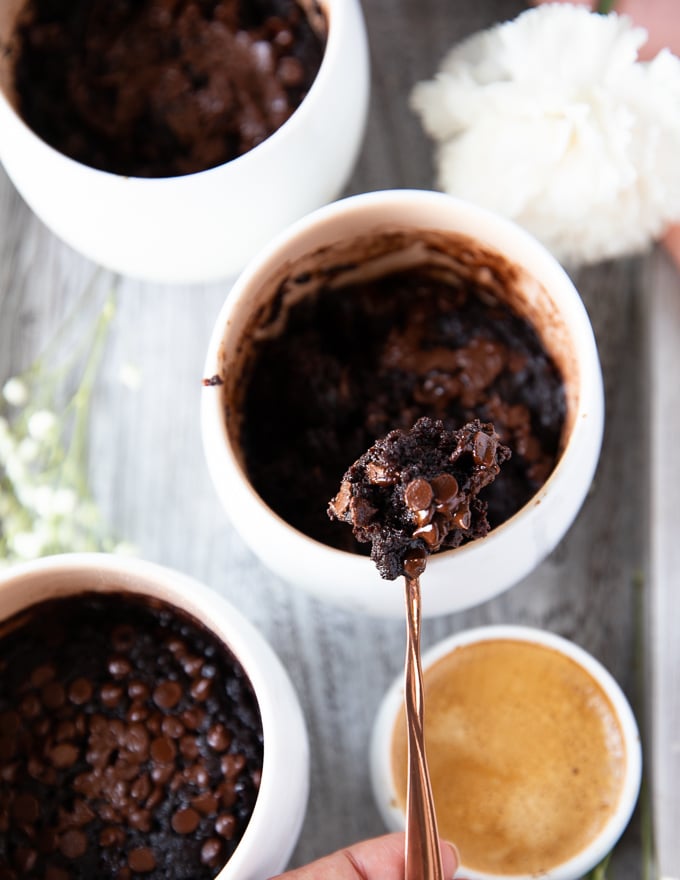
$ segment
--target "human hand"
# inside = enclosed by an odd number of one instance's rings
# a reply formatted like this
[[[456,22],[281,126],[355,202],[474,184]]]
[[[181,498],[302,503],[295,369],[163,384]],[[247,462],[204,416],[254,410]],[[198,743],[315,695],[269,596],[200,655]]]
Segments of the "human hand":
[[[395,833],[357,843],[303,867],[278,876],[278,880],[403,880],[405,870],[403,833]],[[441,848],[444,878],[453,878],[458,866],[458,856],[452,844],[442,843]]]
[[[677,14],[678,8],[678,0],[615,0],[612,9],[617,13],[629,16],[633,22],[647,30],[648,40],[640,51],[640,57],[647,60],[654,57],[662,48],[667,48],[674,54],[680,57],[680,18]],[[680,269],[680,224],[670,227],[662,242]],[[587,6],[594,10],[599,5],[597,0],[569,0],[575,4]],[[534,0],[534,5],[539,5],[554,0]]]

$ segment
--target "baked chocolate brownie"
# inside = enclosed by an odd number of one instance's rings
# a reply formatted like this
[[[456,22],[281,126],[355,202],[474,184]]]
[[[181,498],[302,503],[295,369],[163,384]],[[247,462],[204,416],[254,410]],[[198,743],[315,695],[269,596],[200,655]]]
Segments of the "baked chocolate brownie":
[[[422,416],[439,419],[452,431],[476,418],[494,425],[502,443],[513,452],[497,479],[482,491],[492,529],[502,523],[528,502],[549,476],[558,458],[566,408],[563,377],[529,322],[473,278],[445,279],[423,267],[401,271],[349,285],[322,284],[319,291],[294,300],[284,312],[274,314],[277,332],[253,333],[251,357],[244,375],[239,438],[248,475],[263,500],[292,526],[323,543],[352,552],[363,552],[350,530],[324,516],[328,501],[336,492],[348,464],[393,429],[407,430]]]
[[[122,175],[148,177],[177,176],[205,170],[236,158],[265,140],[287,120],[305,97],[321,65],[326,37],[313,28],[297,0],[70,0],[28,0],[16,27],[14,77],[20,112],[27,124],[52,147],[87,165]]]
[[[424,568],[427,556],[441,548],[454,548],[465,542],[485,536],[489,530],[485,503],[478,498],[480,491],[495,479],[502,463],[510,457],[510,451],[500,443],[492,425],[475,420],[455,431],[448,431],[441,421],[423,417],[408,431],[394,430],[378,441],[347,470],[338,493],[328,506],[328,516],[350,524],[357,541],[371,544],[371,556],[383,578],[393,580],[401,575],[418,576]]]
[[[201,880],[215,877],[235,849],[249,821],[257,795],[263,756],[262,726],[256,699],[241,665],[213,635],[193,619],[167,604],[133,599],[129,595],[91,593],[44,602],[0,625],[0,879],[36,877],[51,880],[147,877],[156,880]]]

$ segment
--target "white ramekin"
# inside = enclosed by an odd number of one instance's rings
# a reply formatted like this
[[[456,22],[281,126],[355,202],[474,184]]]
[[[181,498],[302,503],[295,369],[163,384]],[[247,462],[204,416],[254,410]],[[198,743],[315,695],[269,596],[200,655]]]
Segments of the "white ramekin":
[[[533,498],[515,515],[483,539],[431,557],[423,581],[423,616],[447,614],[488,600],[527,575],[556,545],[573,521],[589,489],[598,460],[603,429],[604,403],[601,372],[595,340],[584,304],[565,271],[538,242],[514,224],[477,207],[437,192],[397,190],[353,196],[317,210],[282,233],[248,265],[230,292],[217,319],[207,352],[204,377],[218,377],[230,385],[241,381],[239,358],[245,345],[249,319],[276,295],[288,270],[322,248],[333,250],[344,242],[385,229],[408,230],[409,235],[432,231],[461,235],[516,267],[522,293],[543,323],[540,334],[547,349],[556,357],[564,375],[568,408],[563,449],[554,472]],[[403,591],[399,585],[381,579],[369,558],[331,548],[304,535],[275,514],[253,489],[242,464],[236,432],[226,416],[222,386],[213,384],[202,390],[202,435],[209,471],[224,508],[244,540],[264,562],[286,580],[307,589],[317,597],[360,612],[396,617],[403,616]]]
[[[261,880],[284,870],[298,838],[307,805],[309,778],[309,750],[307,732],[299,702],[287,673],[262,635],[233,606],[211,589],[184,575],[158,565],[131,558],[94,553],[54,556],[11,567],[0,572],[0,622],[41,601],[86,592],[112,592],[152,597],[164,601],[193,616],[225,644],[242,665],[252,685],[260,710],[263,730],[264,754],[261,783],[254,809],[243,836],[232,856],[218,876],[219,880]]]

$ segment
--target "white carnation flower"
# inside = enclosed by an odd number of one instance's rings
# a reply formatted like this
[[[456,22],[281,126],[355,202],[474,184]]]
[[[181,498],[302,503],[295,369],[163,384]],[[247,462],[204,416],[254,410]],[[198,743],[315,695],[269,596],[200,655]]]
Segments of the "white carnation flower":
[[[540,239],[560,259],[568,263],[587,263],[644,249],[680,216],[680,60],[665,50],[650,62],[638,62],[638,54],[648,35],[624,16],[592,14],[585,8],[559,3],[528,10],[513,20],[470,37],[450,52],[434,80],[416,85],[411,102],[437,146],[438,184],[444,191],[477,203],[513,219]]]

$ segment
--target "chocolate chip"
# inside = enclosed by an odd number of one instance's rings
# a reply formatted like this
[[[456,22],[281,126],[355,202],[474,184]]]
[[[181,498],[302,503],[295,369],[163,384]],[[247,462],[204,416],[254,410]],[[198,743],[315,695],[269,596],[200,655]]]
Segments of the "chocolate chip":
[[[201,670],[204,664],[203,658],[195,656],[188,655],[181,659],[181,666],[186,675],[192,678],[196,676]]]
[[[296,58],[292,56],[285,56],[279,63],[276,73],[278,80],[286,87],[298,87],[303,83],[305,76],[304,68],[301,62]]]
[[[153,809],[161,803],[164,795],[161,787],[155,787],[147,799],[145,805],[146,809]]]
[[[127,712],[126,719],[131,722],[140,722],[146,720],[149,715],[149,710],[145,704],[141,702],[136,701],[132,703]]]
[[[337,519],[342,519],[349,508],[351,497],[351,486],[349,482],[343,481],[337,494],[329,503],[329,507]]]
[[[128,688],[128,695],[132,701],[143,701],[149,698],[150,692],[149,686],[143,682],[135,680],[129,683]]]
[[[232,780],[236,778],[244,768],[246,760],[243,754],[228,754],[221,757],[221,768],[224,775],[230,780]]]
[[[115,846],[119,847],[125,842],[125,834],[121,827],[110,825],[102,829],[99,836],[99,845],[104,848]]]
[[[150,748],[150,752],[152,759],[160,764],[168,764],[174,761],[176,754],[176,747],[173,741],[166,737],[158,737],[151,742]]]
[[[443,473],[429,480],[434,494],[434,498],[436,502],[444,504],[453,500],[459,492],[459,488],[457,480],[452,474]]]
[[[121,700],[124,692],[122,686],[112,683],[105,683],[100,689],[100,698],[104,706],[108,708],[114,708]]]
[[[179,702],[182,696],[182,689],[180,684],[176,681],[166,680],[157,685],[153,693],[153,701],[161,710],[168,710],[174,708]]]
[[[59,849],[64,856],[69,859],[77,859],[83,856],[87,850],[87,838],[84,832],[78,829],[68,829],[61,837],[59,841]]]
[[[72,682],[68,691],[68,697],[71,702],[76,705],[82,705],[86,703],[91,699],[93,691],[93,687],[91,682],[87,678],[79,677]]]
[[[200,751],[198,741],[195,736],[185,735],[180,738],[179,747],[180,751],[184,758],[192,760],[198,757]]]
[[[132,798],[139,802],[143,801],[148,797],[151,792],[151,782],[147,773],[143,773],[131,784],[130,794]]]
[[[171,819],[171,826],[176,833],[184,835],[193,833],[199,825],[200,819],[199,813],[191,808],[184,808],[174,813]]]
[[[371,485],[386,486],[392,485],[396,482],[397,477],[393,470],[389,468],[385,465],[374,462],[369,462],[366,466],[366,477]]]
[[[231,737],[223,724],[216,724],[209,729],[206,735],[206,740],[213,749],[220,752],[226,751],[231,742]]]
[[[134,871],[140,873],[148,873],[154,870],[156,866],[156,859],[152,850],[148,847],[138,847],[128,852],[128,865]]]
[[[107,666],[109,674],[115,679],[122,679],[129,675],[132,670],[131,662],[125,657],[121,655],[114,655],[109,658]]]
[[[437,522],[431,522],[421,527],[420,527],[413,532],[413,537],[422,539],[430,549],[434,549],[438,547],[440,540],[440,531],[436,523]]]
[[[220,840],[216,838],[209,838],[202,846],[200,855],[202,863],[213,867],[217,865],[222,855],[222,844]]]
[[[123,652],[128,651],[132,648],[135,642],[136,634],[134,627],[127,624],[120,624],[115,627],[111,634],[111,643],[115,650]]]
[[[178,638],[174,637],[169,639],[166,644],[169,651],[176,656],[180,657],[187,653],[188,648],[185,642]]]
[[[409,482],[404,491],[404,499],[407,506],[411,511],[418,511],[428,509],[433,499],[433,491],[429,482],[423,478],[419,477]]]
[[[145,727],[139,723],[132,723],[128,728],[125,733],[123,742],[130,753],[140,760],[146,759],[149,753],[150,743],[149,735]]]
[[[172,739],[178,739],[185,733],[185,728],[180,719],[175,716],[170,715],[164,717],[161,723],[161,732]]]
[[[30,678],[31,685],[37,689],[41,688],[55,677],[56,671],[52,665],[48,664],[44,664],[35,668],[32,672]]]
[[[207,700],[212,689],[212,683],[210,679],[201,677],[193,682],[190,689],[191,696],[197,701],[200,702]]]
[[[467,503],[462,503],[453,514],[452,520],[455,527],[465,530],[470,528],[471,521],[471,514],[469,506]]]
[[[171,763],[167,764],[158,764],[152,767],[150,772],[153,782],[159,785],[165,784],[171,777],[174,771],[174,764]]]
[[[236,820],[232,813],[222,813],[216,818],[214,827],[217,834],[218,834],[226,839],[231,839],[235,833],[236,827]]]
[[[495,458],[497,445],[496,441],[490,436],[482,431],[478,431],[474,436],[473,441],[473,456],[476,464],[486,467],[490,467],[493,463]]]
[[[130,810],[128,817],[128,823],[130,827],[147,834],[151,829],[151,813],[149,810],[137,809]]]
[[[192,799],[191,802],[192,807],[203,815],[209,815],[216,812],[219,804],[219,801],[216,795],[210,791],[204,791]]]
[[[206,716],[204,710],[199,707],[194,706],[183,711],[180,717],[185,727],[191,730],[198,730],[202,725]]]
[[[78,747],[70,743],[61,743],[53,748],[50,753],[50,759],[54,767],[61,769],[65,769],[71,767],[77,760],[79,753]]]

